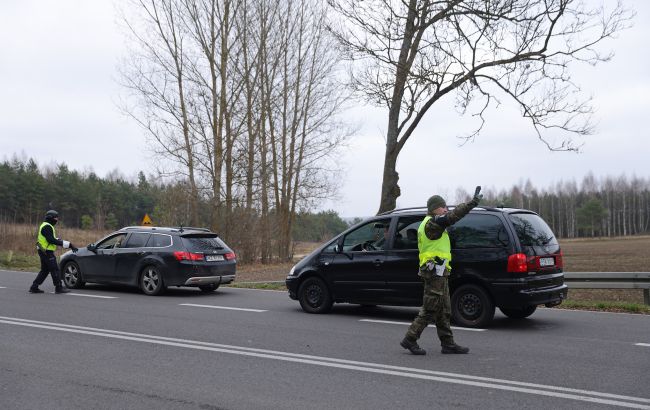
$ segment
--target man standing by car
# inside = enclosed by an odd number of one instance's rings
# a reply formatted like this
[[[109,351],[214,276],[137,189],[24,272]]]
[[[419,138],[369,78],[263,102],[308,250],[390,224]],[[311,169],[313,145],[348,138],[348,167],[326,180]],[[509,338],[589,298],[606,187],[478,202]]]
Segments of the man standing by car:
[[[44,293],[39,287],[44,281],[49,274],[51,274],[56,294],[67,293],[70,292],[62,286],[60,274],[58,266],[54,252],[57,246],[61,246],[64,248],[70,248],[74,253],[78,250],[72,243],[56,238],[54,226],[58,221],[58,212],[51,210],[46,212],[44,221],[39,227],[37,237],[37,250],[40,260],[41,268],[37,276],[33,282],[29,290],[30,293]]]
[[[446,228],[461,219],[472,209],[478,205],[482,196],[480,192],[481,187],[477,186],[472,200],[468,202],[457,205],[452,211],[448,211],[445,201],[440,195],[434,195],[427,200],[427,215],[419,226],[418,230],[419,268],[419,275],[424,282],[423,304],[418,315],[410,326],[400,345],[415,355],[425,355],[426,351],[418,346],[417,341],[426,327],[431,323],[435,323],[438,336],[441,342],[442,348],[441,352],[447,354],[464,354],[469,352],[468,348],[457,345],[454,340],[450,325],[451,313],[451,306],[448,282],[448,278],[451,270],[451,247],[449,238]]]

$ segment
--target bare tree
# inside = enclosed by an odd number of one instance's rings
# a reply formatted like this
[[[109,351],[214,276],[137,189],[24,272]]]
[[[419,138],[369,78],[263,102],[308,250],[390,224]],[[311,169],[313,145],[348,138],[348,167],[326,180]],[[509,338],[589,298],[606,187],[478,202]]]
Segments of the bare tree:
[[[351,82],[352,87],[370,102],[388,109],[384,166],[379,212],[393,209],[400,194],[396,162],[400,152],[428,111],[446,95],[454,93],[462,113],[471,112],[480,119],[478,126],[466,139],[473,139],[482,130],[488,106],[501,104],[500,98],[509,99],[519,106],[523,116],[530,121],[539,139],[551,150],[576,150],[570,135],[591,133],[590,115],[592,111],[589,100],[580,97],[579,88],[571,78],[570,65],[575,62],[597,63],[608,60],[611,55],[600,53],[595,46],[627,26],[633,14],[618,4],[611,10],[599,9],[577,0],[519,0],[497,1],[473,0],[374,0],[361,2],[354,0],[328,0],[343,20],[331,26],[354,64]],[[556,143],[551,140],[559,135],[561,139]]]
[[[188,101],[191,92],[187,89],[185,35],[180,23],[179,11],[176,2],[170,0],[146,2],[142,0],[133,0],[132,8],[141,12],[130,19],[124,16],[123,21],[134,42],[131,57],[123,66],[121,78],[124,86],[128,88],[139,102],[134,106],[125,106],[125,112],[139,123],[157,143],[155,151],[160,156],[181,164],[183,167],[182,174],[187,176],[189,183],[190,213],[190,224],[198,224],[198,205],[199,197],[195,173],[195,155],[194,151],[195,139],[190,128]]]

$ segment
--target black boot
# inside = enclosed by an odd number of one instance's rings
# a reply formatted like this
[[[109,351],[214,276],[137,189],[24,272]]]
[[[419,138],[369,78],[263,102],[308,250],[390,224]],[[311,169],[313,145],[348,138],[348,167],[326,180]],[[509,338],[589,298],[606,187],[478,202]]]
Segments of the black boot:
[[[425,349],[420,348],[416,341],[411,341],[409,340],[405,337],[400,343],[400,345],[404,348],[408,350],[414,355],[425,355],[426,353]]]
[[[59,294],[68,293],[71,291],[66,288],[62,286],[59,286],[55,287],[55,294]]]
[[[29,290],[29,293],[37,294],[38,293],[43,293],[45,292],[37,287],[32,286]]]
[[[446,354],[465,354],[469,352],[469,348],[465,347],[463,347],[454,343],[453,344],[443,345],[442,344],[442,348],[441,353]]]

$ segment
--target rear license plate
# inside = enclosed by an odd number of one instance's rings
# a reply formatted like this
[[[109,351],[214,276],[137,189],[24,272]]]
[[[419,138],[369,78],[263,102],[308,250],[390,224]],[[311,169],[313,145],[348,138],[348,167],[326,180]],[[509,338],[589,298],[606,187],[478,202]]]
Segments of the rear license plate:
[[[205,258],[206,261],[222,261],[224,260],[224,256],[222,255],[206,255]]]
[[[546,257],[548,258],[541,258],[539,259],[539,263],[540,267],[554,266],[554,258],[550,257]]]

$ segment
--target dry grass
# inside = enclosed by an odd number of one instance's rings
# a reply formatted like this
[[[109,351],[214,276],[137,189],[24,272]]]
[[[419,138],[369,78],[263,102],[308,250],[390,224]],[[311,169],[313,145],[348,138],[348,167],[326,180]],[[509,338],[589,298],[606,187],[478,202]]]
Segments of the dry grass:
[[[565,239],[559,241],[564,254],[564,272],[646,272],[650,267],[650,236],[633,236],[631,237],[599,238],[593,239]],[[576,300],[598,302],[602,301],[609,302],[619,302],[644,304],[643,291],[639,289],[574,289],[569,291],[569,300]]]
[[[38,226],[21,224],[0,223],[0,251],[11,251],[16,254],[24,254],[29,255],[35,253],[36,245],[36,239]],[[77,247],[85,246],[90,243],[96,241],[112,231],[84,230],[64,227],[57,225],[55,228],[57,237],[70,241]],[[61,250],[56,251],[61,253]]]

